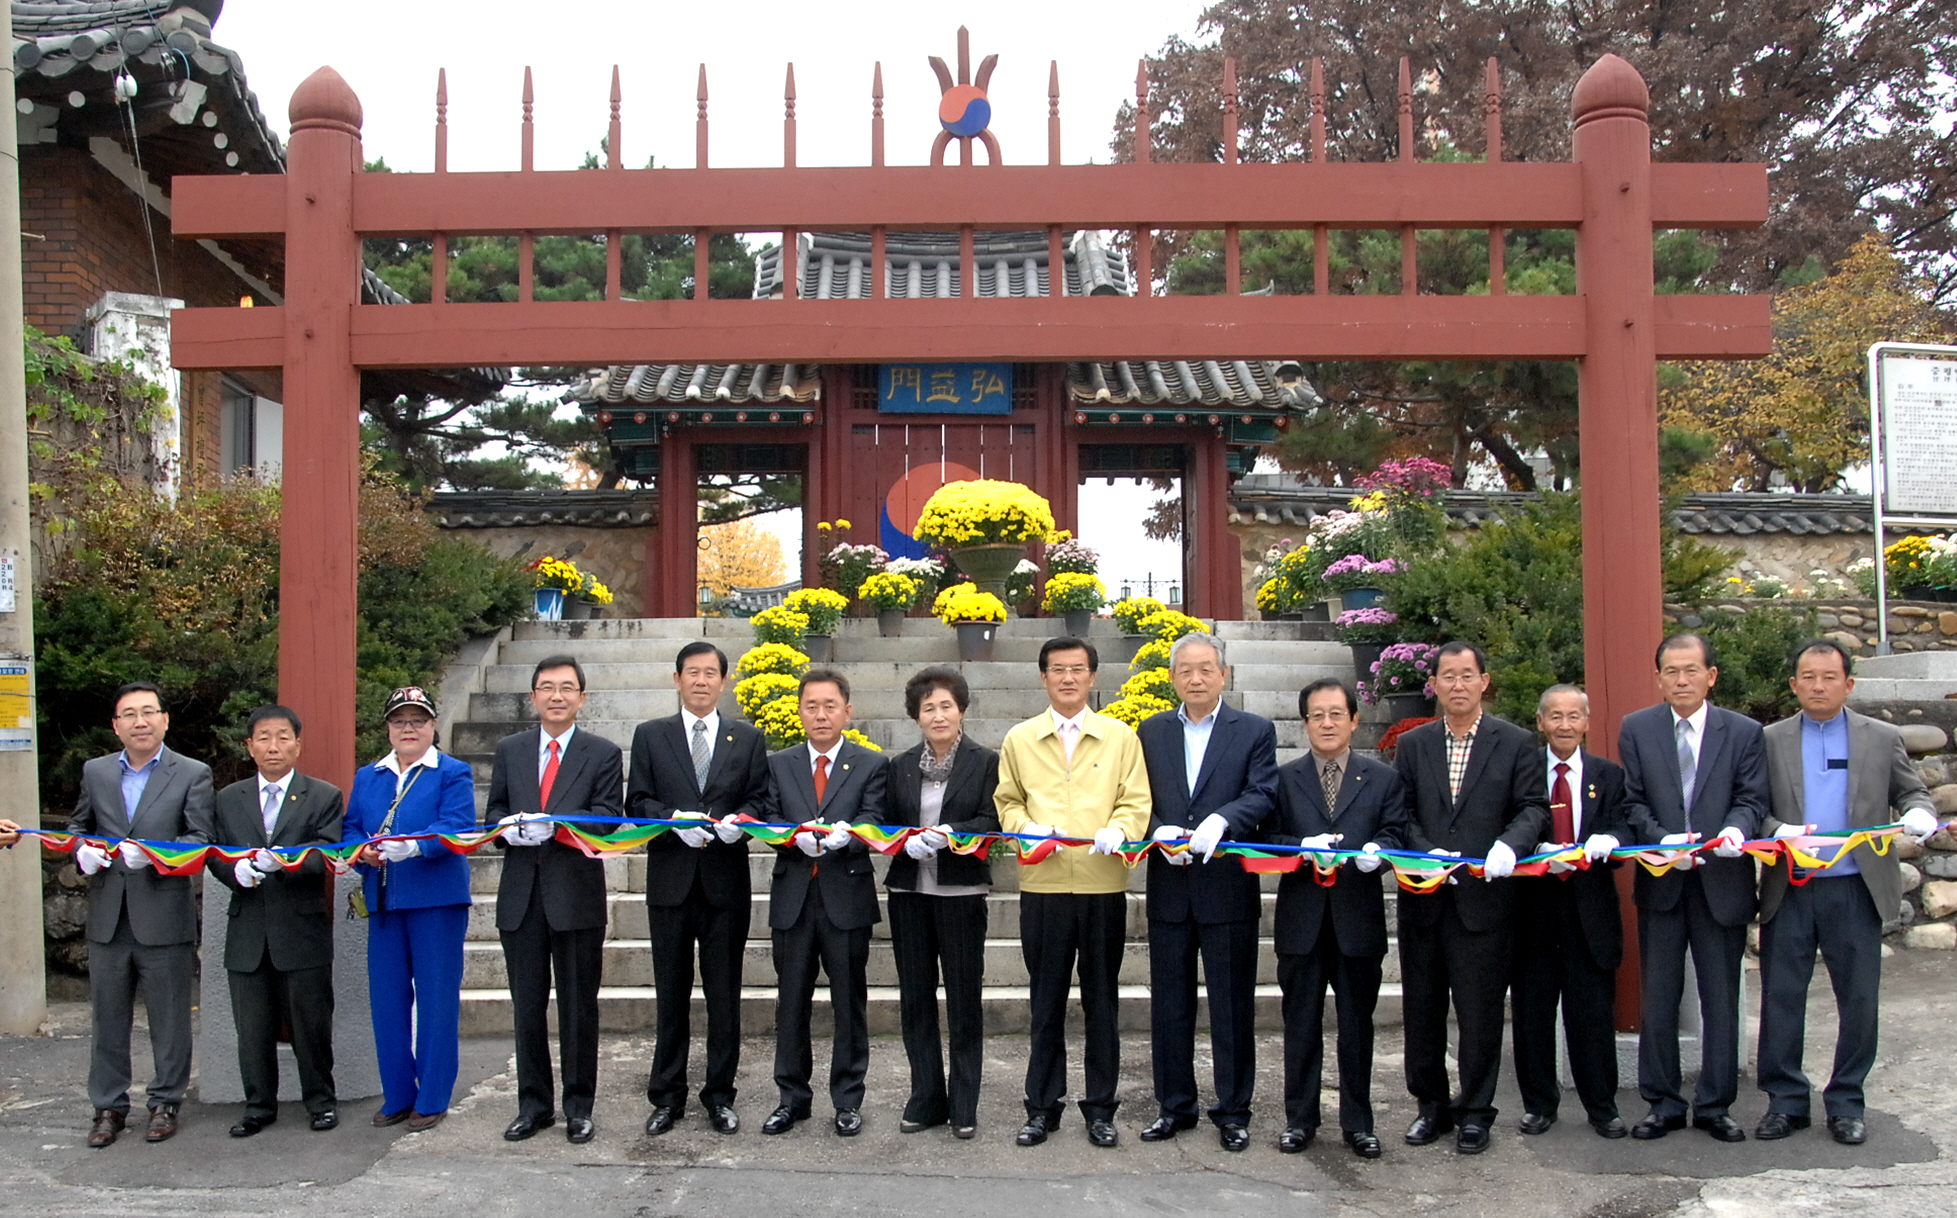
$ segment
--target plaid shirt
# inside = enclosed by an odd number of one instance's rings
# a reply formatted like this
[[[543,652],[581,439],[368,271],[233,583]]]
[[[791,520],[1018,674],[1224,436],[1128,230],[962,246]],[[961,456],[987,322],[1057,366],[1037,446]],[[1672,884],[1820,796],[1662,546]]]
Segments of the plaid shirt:
[[[1458,799],[1468,762],[1481,720],[1479,713],[1474,723],[1466,733],[1458,737],[1443,723],[1445,740],[1447,767],[1451,798]]]

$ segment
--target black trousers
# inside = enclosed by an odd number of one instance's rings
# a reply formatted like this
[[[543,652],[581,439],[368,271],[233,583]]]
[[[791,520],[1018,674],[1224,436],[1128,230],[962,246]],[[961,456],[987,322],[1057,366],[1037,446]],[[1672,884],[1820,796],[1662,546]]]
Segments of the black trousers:
[[[1668,912],[1639,908],[1642,997],[1642,1029],[1639,1048],[1639,1092],[1654,1114],[1667,1118],[1686,1115],[1678,1039],[1678,1009],[1683,992],[1685,955],[1688,945],[1692,955],[1702,1015],[1701,1070],[1692,1104],[1693,1116],[1708,1119],[1727,1114],[1738,1093],[1738,998],[1746,935],[1746,926],[1723,926],[1711,915],[1697,872],[1687,872],[1681,900]]]
[[[961,1127],[974,1126],[983,1068],[983,1019],[982,998],[987,902],[985,895],[942,896],[891,890],[888,899],[890,931],[900,991],[901,1029],[911,1074],[911,1090],[902,1119],[934,1125],[948,1122]],[[937,991],[942,973],[949,1038],[949,1086],[940,1038]]]
[[[1330,914],[1323,919],[1318,943],[1307,953],[1277,955],[1284,1027],[1285,1109],[1287,1127],[1314,1130],[1320,1125],[1323,1064],[1323,1006],[1328,984],[1335,996],[1341,1130],[1356,1132],[1373,1132],[1370,1092],[1374,1047],[1374,1015],[1383,974],[1382,956],[1344,956],[1339,948]]]
[[[818,884],[810,883],[798,921],[790,929],[773,931],[773,956],[778,979],[777,1039],[774,1071],[781,1104],[801,1114],[809,1113],[812,1100],[811,1014],[818,966],[828,977],[834,1024],[829,1087],[833,1105],[837,1111],[862,1107],[868,1061],[866,974],[871,928],[838,929],[827,917]]]
[[[1022,949],[1030,977],[1030,1041],[1025,1106],[1029,1115],[1045,1114],[1051,1123],[1058,1123],[1066,1088],[1065,1015],[1076,962],[1085,1024],[1085,1094],[1078,1105],[1087,1120],[1112,1120],[1120,1102],[1115,1098],[1119,1071],[1118,979],[1125,940],[1126,896],[1124,892],[1087,894],[1022,892],[1019,899]]]
[[[1877,1053],[1882,921],[1864,881],[1857,875],[1816,878],[1802,887],[1790,887],[1772,920],[1763,925],[1761,937],[1762,1004],[1758,1060],[1759,1087],[1768,1093],[1770,1111],[1808,1117],[1811,1099],[1810,1083],[1802,1068],[1807,998],[1817,947],[1823,957],[1837,1002],[1838,1031],[1832,1076],[1822,1095],[1828,1117],[1864,1117],[1864,1083]]]
[[[530,903],[517,930],[501,932],[513,1004],[520,1117],[540,1117],[554,1114],[554,1086],[548,1035],[548,1009],[554,978],[557,1001],[563,1113],[567,1119],[590,1118],[595,1094],[598,1052],[598,999],[605,928],[552,931],[543,909],[540,888],[533,886]]]
[[[1507,924],[1483,932],[1470,931],[1462,922],[1451,894],[1445,887],[1435,895],[1401,897],[1401,901],[1440,902],[1440,917],[1431,924],[1419,924],[1403,915],[1399,922],[1405,1033],[1405,1066],[1408,1088],[1423,1115],[1451,1115],[1457,1124],[1488,1128],[1498,1114],[1493,1101],[1499,1075],[1505,999],[1510,966],[1511,930]],[[1450,999],[1458,1028],[1460,1089],[1450,1097],[1445,1060]]]
[[[691,1029],[690,1016],[697,946],[700,982],[707,1011],[706,1076],[698,1097],[707,1110],[732,1105],[737,1095],[735,1080],[740,1058],[740,994],[750,914],[749,907],[723,908],[709,904],[697,875],[691,891],[678,906],[647,905],[656,994],[656,1040],[646,1096],[654,1106],[671,1106],[677,1115],[685,1111]]]
[[[1255,990],[1258,953],[1257,920],[1251,919],[1214,923],[1148,921],[1151,986],[1152,1058],[1156,1098],[1162,1115],[1193,1120],[1197,1116],[1198,1096],[1194,1065],[1198,957],[1200,953],[1208,1000],[1216,1102],[1207,1115],[1217,1125],[1247,1125],[1255,1079]]]
[[[89,941],[89,971],[93,1037],[87,1089],[92,1108],[128,1112],[132,1066],[130,1048],[136,995],[140,984],[148,1019],[155,1076],[147,1088],[147,1107],[178,1106],[185,1100],[192,1058],[192,997],[197,987],[197,946],[194,942],[146,947],[136,941],[125,906],[109,942]]]
[[[1589,1121],[1616,1119],[1617,1062],[1615,1039],[1615,970],[1597,966],[1579,920],[1572,883],[1553,877],[1519,877],[1508,882],[1529,886],[1525,897],[1518,892],[1512,959],[1511,1012],[1515,1070],[1525,1112],[1557,1116],[1562,1091],[1556,1065],[1557,1009],[1562,1006],[1562,1027],[1576,1089]]]
[[[334,1000],[331,965],[299,970],[280,970],[272,965],[269,951],[264,951],[255,970],[228,972],[246,1117],[276,1118],[279,1086],[277,1045],[282,1019],[290,1018],[293,1045],[303,1101],[308,1112],[317,1114],[335,1109],[332,1031]]]

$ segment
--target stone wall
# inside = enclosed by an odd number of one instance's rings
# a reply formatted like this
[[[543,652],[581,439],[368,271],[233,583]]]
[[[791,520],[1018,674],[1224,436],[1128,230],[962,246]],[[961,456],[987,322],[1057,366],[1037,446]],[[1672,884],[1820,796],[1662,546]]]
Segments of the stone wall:
[[[647,561],[647,549],[657,527],[605,528],[580,525],[527,525],[522,526],[457,529],[455,534],[486,548],[500,556],[518,558],[528,563],[546,555],[570,559],[608,586],[615,596],[614,604],[605,608],[605,617],[626,618],[643,616],[646,599],[643,584]]]
[[[1905,894],[1899,920],[1887,928],[1907,947],[1938,950],[1957,950],[1957,839],[1947,827],[1920,844],[1899,839],[1894,848],[1900,857]],[[1957,754],[1917,758],[1916,765],[1933,797],[1939,819],[1947,822],[1957,815]]]
[[[1875,603],[1872,599],[1737,598],[1707,606],[1733,612],[1745,612],[1748,608],[1766,605],[1809,608],[1815,612],[1819,629],[1858,656],[1875,655],[1878,644]],[[1957,650],[1957,603],[1893,600],[1889,602],[1889,634],[1893,651]],[[1669,603],[1665,605],[1666,620],[1692,629],[1701,623],[1692,606]]]

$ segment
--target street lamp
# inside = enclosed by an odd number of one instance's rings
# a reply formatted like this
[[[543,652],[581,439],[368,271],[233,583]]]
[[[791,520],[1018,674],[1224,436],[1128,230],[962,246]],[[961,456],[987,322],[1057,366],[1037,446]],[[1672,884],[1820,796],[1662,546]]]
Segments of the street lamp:
[[[1181,601],[1179,586],[1177,582],[1172,581],[1168,584],[1166,602],[1171,605],[1179,605]]]
[[[705,582],[700,582],[697,597],[701,615],[704,617],[713,604],[713,595],[711,586]]]

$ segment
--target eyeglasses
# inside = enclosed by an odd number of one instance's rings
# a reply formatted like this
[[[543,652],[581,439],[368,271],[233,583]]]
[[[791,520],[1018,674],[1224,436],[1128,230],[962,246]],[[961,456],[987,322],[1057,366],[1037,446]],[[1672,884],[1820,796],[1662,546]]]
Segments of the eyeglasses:
[[[533,686],[533,692],[546,695],[579,693],[583,692],[581,686],[573,683],[544,683]]]
[[[1093,670],[1083,665],[1056,666],[1049,667],[1046,671],[1048,675],[1059,677],[1078,677],[1090,675]]]
[[[1322,710],[1313,711],[1306,717],[1306,721],[1313,724],[1330,723],[1339,723],[1349,720],[1349,714],[1343,710]]]
[[[424,716],[413,716],[411,717],[391,717],[385,721],[390,729],[411,730],[420,730],[428,727],[435,721]]]
[[[1452,673],[1437,675],[1431,679],[1435,685],[1464,686],[1476,684],[1482,680],[1484,674],[1478,673]]]
[[[141,721],[153,720],[163,718],[166,712],[158,707],[145,707],[126,710],[119,712],[114,716],[117,721],[126,724],[131,724]]]

